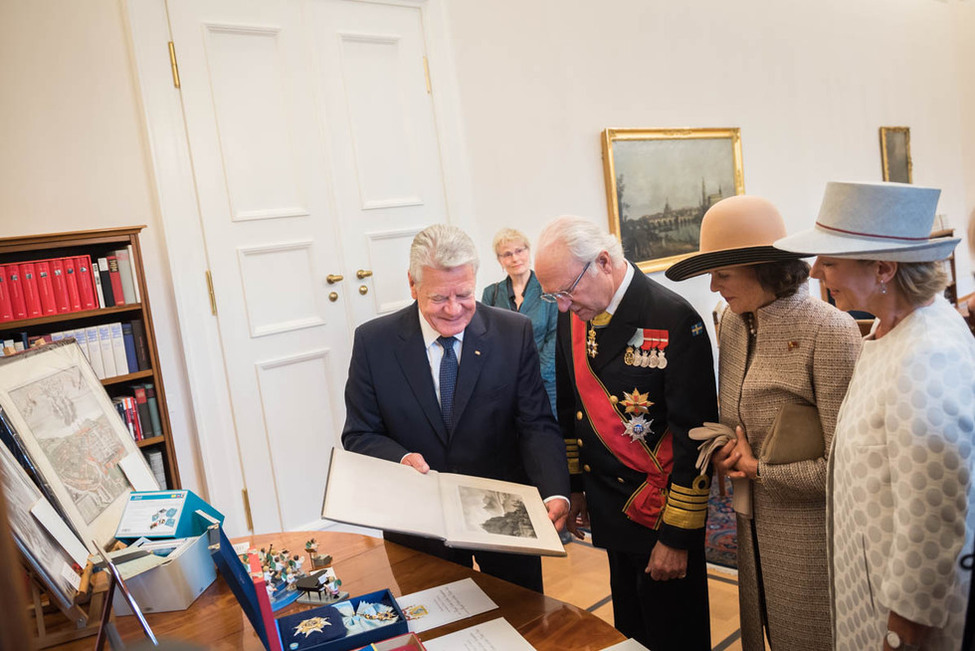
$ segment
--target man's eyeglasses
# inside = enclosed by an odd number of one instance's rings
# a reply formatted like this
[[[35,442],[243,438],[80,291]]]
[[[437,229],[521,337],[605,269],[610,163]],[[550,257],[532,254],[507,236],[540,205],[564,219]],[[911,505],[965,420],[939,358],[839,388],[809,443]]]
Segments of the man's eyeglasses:
[[[592,261],[586,263],[581,272],[568,289],[552,293],[541,293],[541,300],[551,303],[556,303],[561,299],[571,299],[571,295],[591,265]]]

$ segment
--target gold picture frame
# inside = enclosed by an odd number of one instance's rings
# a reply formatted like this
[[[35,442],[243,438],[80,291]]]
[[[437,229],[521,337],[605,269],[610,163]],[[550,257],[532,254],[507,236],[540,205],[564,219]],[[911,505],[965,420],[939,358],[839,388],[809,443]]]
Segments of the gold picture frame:
[[[910,151],[910,128],[901,126],[895,127],[880,127],[879,132],[881,152],[883,180],[904,183],[912,183],[912,161]]]
[[[622,129],[606,128],[602,134],[602,147],[610,231],[622,241],[625,255],[646,273],[663,270],[698,250],[701,219],[708,208],[720,199],[744,193],[744,187],[740,128]]]

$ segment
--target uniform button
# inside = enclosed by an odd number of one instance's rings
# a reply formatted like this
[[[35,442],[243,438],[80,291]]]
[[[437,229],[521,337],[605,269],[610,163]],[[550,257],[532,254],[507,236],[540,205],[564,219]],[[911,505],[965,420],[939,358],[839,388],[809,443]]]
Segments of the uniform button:
[[[580,421],[583,419],[583,412],[581,411],[577,411],[576,415],[576,419]]]
[[[586,463],[583,467],[583,470],[586,472],[591,472],[591,469],[589,465],[587,464]]]
[[[583,440],[578,438],[576,442],[579,447],[583,447]]]
[[[617,404],[619,400],[617,396],[613,395],[615,396],[610,396],[610,402],[614,405],[616,405]]]
[[[617,479],[618,483],[623,484],[625,483],[625,480],[623,478],[619,477],[615,478]]]

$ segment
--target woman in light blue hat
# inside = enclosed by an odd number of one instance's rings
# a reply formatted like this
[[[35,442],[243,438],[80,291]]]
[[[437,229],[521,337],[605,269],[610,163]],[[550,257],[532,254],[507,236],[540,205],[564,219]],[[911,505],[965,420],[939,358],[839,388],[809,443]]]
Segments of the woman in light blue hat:
[[[975,530],[975,486],[972,482],[975,434],[975,342],[958,312],[941,295],[947,281],[942,264],[960,240],[952,238],[929,239],[940,190],[895,183],[833,183],[828,184],[815,228],[776,241],[776,248],[818,256],[811,274],[825,284],[841,309],[866,311],[877,317],[871,334],[867,336],[837,422],[830,459],[828,536],[831,553],[831,591],[834,645],[838,651],[873,649],[957,651],[961,644],[971,574],[959,567],[959,558],[972,547]]]

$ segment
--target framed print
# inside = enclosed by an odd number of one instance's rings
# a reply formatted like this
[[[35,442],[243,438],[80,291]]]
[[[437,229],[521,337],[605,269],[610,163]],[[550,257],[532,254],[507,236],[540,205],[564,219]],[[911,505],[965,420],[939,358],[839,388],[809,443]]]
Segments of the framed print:
[[[912,162],[910,152],[910,127],[879,127],[883,177],[884,181],[907,183],[912,183]]]
[[[621,239],[625,255],[645,272],[660,271],[698,250],[701,221],[705,212],[715,203],[726,197],[744,193],[740,132],[738,128],[703,128],[699,129],[607,129],[603,132],[602,145],[610,230]]]
[[[11,426],[14,440],[30,460],[32,466],[71,528],[84,543],[94,540],[104,546],[113,539],[122,512],[131,490],[158,490],[158,486],[145,460],[76,342],[72,339],[51,344],[0,359],[0,404]]]
[[[59,542],[45,529],[33,514],[38,505],[47,501],[5,445],[0,444],[0,477],[7,502],[7,513],[16,545],[21,552],[27,564],[38,577],[60,609],[65,612],[72,610],[80,578],[72,568],[74,560]],[[74,544],[81,545],[75,538]]]

